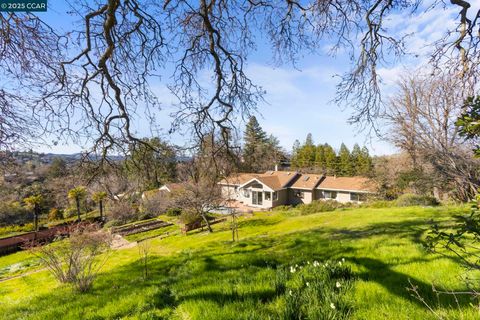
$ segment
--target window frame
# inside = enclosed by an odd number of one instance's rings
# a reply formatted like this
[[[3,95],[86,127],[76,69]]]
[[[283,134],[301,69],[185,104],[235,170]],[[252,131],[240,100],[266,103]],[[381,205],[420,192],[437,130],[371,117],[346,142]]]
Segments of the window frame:
[[[336,191],[324,190],[323,191],[323,198],[326,199],[332,200],[337,199],[338,193]],[[327,195],[328,193],[328,197]],[[334,198],[333,196],[334,194]]]
[[[264,200],[269,201],[273,200],[272,199],[272,195],[270,191],[264,191]],[[268,194],[268,198],[267,196]]]

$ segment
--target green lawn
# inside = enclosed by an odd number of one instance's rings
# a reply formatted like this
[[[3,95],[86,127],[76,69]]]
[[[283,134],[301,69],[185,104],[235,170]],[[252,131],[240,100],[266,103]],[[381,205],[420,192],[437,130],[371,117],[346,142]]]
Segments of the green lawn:
[[[437,307],[437,301],[431,290],[432,283],[441,288],[453,290],[464,289],[458,277],[463,271],[455,259],[426,253],[421,245],[432,219],[448,224],[454,214],[467,213],[467,207],[446,207],[430,208],[409,207],[377,209],[353,209],[302,216],[296,216],[290,212],[272,212],[256,213],[253,217],[240,219],[240,242],[232,243],[228,223],[213,225],[214,233],[194,232],[186,236],[171,230],[168,237],[162,239],[154,238],[149,240],[152,253],[150,264],[151,278],[143,282],[137,247],[113,252],[90,294],[76,294],[69,287],[58,285],[46,271],[31,272],[39,267],[28,253],[21,252],[0,258],[0,279],[10,276],[9,266],[15,265],[13,275],[29,272],[26,276],[0,282],[0,318],[5,319],[271,319],[279,319],[284,305],[275,292],[275,279],[277,266],[303,265],[314,260],[335,263],[343,258],[354,272],[355,280],[347,295],[352,304],[351,319],[433,319],[432,314],[406,291],[410,280],[434,307],[436,312],[450,318],[460,318],[458,308],[453,300],[441,299],[442,305],[452,307]],[[480,315],[466,299],[458,301],[465,319],[478,319]],[[164,232],[160,229],[143,235],[150,237],[157,235],[164,236]],[[140,233],[130,240],[142,240]],[[29,264],[23,269],[17,267],[23,263]]]

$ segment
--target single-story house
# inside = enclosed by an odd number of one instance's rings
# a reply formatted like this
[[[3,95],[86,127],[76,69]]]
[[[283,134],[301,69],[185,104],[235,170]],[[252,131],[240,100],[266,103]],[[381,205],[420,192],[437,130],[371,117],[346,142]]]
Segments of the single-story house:
[[[303,174],[298,172],[288,171],[268,171],[262,174],[248,173],[242,173],[233,175],[224,179],[219,182],[222,190],[222,196],[228,201],[237,201],[246,206],[267,209],[281,205],[294,205],[303,203],[308,204],[315,200],[335,200],[342,203],[351,202],[359,203],[365,200],[367,195],[375,193],[374,185],[368,178],[362,177],[339,177],[314,174]]]

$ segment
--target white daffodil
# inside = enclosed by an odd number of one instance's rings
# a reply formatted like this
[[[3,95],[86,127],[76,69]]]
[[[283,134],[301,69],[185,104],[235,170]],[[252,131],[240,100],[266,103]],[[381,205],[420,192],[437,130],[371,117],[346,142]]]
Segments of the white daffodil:
[[[306,282],[306,286],[309,287],[309,282]]]
[[[332,303],[331,302],[330,306],[332,309],[336,309],[335,305]]]
[[[339,288],[341,287],[341,283],[337,281],[336,283],[336,287]]]
[[[290,272],[293,273],[295,273],[296,270],[295,267],[291,266],[290,268]]]

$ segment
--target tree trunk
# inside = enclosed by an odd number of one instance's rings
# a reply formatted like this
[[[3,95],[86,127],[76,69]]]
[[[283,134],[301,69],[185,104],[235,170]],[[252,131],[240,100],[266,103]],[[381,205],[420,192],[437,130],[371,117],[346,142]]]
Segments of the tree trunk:
[[[77,221],[81,221],[80,212],[80,200],[77,196],[76,198],[76,202],[77,212]]]
[[[35,204],[34,209],[34,229],[36,233],[38,230],[38,223],[39,209],[37,204]]]
[[[201,216],[203,219],[209,232],[212,233],[213,231],[207,218],[205,214],[203,213],[202,212]]]
[[[99,202],[99,208],[100,218],[103,222],[103,202],[101,199]]]

